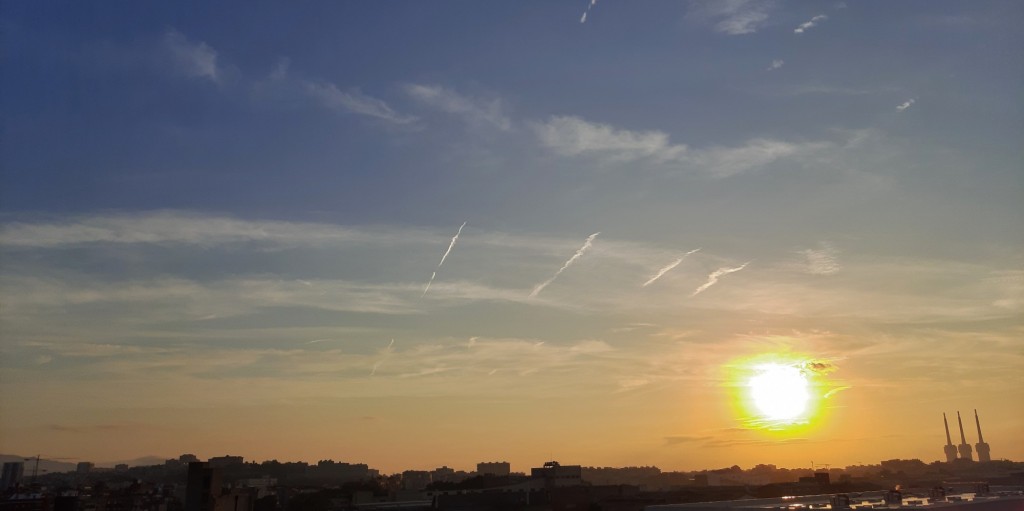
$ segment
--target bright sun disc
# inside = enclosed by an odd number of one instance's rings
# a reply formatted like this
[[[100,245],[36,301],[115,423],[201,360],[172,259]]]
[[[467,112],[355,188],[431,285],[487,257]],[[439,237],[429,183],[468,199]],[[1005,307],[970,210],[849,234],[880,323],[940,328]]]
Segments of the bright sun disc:
[[[758,374],[750,379],[749,384],[752,399],[758,409],[766,419],[777,421],[788,421],[800,417],[806,410],[810,396],[807,378],[798,367],[775,364],[766,364],[757,367]]]

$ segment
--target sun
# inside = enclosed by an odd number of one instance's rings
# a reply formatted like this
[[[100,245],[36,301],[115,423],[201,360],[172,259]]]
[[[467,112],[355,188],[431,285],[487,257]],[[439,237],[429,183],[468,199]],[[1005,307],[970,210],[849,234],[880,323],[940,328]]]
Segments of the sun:
[[[730,391],[730,398],[727,404],[739,420],[743,429],[758,430],[770,435],[793,436],[807,433],[822,426],[837,406],[832,404],[833,394],[850,387],[830,376],[838,369],[831,360],[793,352],[767,352],[733,359],[723,366],[722,382]]]
[[[755,367],[756,373],[748,382],[750,397],[763,418],[770,421],[784,423],[798,420],[807,412],[810,399],[810,391],[808,379],[800,368],[793,366],[770,363],[760,365]]]

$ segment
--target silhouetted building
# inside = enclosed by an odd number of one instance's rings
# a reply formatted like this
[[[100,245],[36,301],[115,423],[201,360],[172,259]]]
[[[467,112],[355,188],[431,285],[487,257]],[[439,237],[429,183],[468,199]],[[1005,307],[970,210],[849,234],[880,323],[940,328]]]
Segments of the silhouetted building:
[[[274,490],[278,484],[278,480],[269,476],[264,476],[260,478],[249,478],[241,481],[241,485],[244,487],[253,489],[255,492],[255,498],[259,499],[265,496],[274,494]]]
[[[178,459],[179,462],[184,463],[189,463],[196,462],[200,461],[196,455],[192,454],[182,454]]]
[[[952,444],[949,430],[948,426],[948,422],[945,413],[943,413],[943,417],[947,442],[947,443],[944,447],[944,452],[946,457],[946,461],[950,463],[954,462],[957,458],[957,451],[956,446]]]
[[[224,490],[216,497],[214,511],[253,511],[257,493],[256,489],[250,488],[235,488],[228,490]]]
[[[208,461],[210,467],[219,468],[242,465],[245,459],[241,456],[235,456],[225,455],[227,456],[212,457]]]
[[[0,491],[4,491],[10,488],[16,487],[20,485],[24,475],[24,462],[4,462],[2,469],[2,476],[0,476]]]
[[[76,473],[80,475],[88,474],[94,468],[94,464],[90,462],[78,462],[76,469]]]
[[[376,471],[369,469],[368,465],[364,464],[353,464],[342,462],[336,462],[332,460],[320,460],[316,466],[316,475],[332,479],[338,482],[345,482],[369,479],[378,475]]]
[[[216,498],[221,492],[222,477],[221,470],[210,466],[205,462],[190,462],[188,467],[185,504],[184,511],[215,511],[216,505]]]
[[[537,479],[542,479],[547,487],[577,486],[582,484],[582,466],[576,465],[564,466],[555,461],[549,461],[544,464],[543,467],[531,469],[531,477]]]
[[[957,413],[958,417],[958,421],[960,434],[961,438],[961,442],[958,446],[959,456],[960,454],[960,459],[966,460],[973,461],[973,455],[971,446],[966,441],[963,429],[961,417],[959,411]]]
[[[402,473],[402,487],[406,490],[421,490],[431,483],[431,476],[430,472],[426,471],[407,470]]]
[[[431,482],[451,482],[455,481],[455,470],[446,466],[437,468],[430,472]]]
[[[488,474],[500,476],[506,476],[510,475],[510,463],[505,461],[499,462],[478,462],[476,471],[478,475],[483,475]]]
[[[975,446],[977,451],[979,462],[987,462],[991,461],[990,450],[989,444],[985,443],[983,437],[980,425],[980,421],[978,417],[977,410],[974,410],[978,435],[978,442]]]

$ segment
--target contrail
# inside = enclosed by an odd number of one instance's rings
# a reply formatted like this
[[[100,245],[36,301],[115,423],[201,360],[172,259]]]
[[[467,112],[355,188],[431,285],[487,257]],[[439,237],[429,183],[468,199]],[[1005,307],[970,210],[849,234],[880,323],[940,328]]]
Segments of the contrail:
[[[374,376],[378,368],[383,362],[387,357],[385,354],[385,358],[377,361],[372,367],[370,374],[370,376]],[[390,354],[395,341],[394,341],[393,337],[385,350],[389,354]]]
[[[748,262],[738,267],[732,268],[721,268],[709,274],[707,282],[696,289],[690,296],[693,297],[717,283],[719,277],[744,269],[751,262]]]
[[[587,16],[590,11],[597,2],[597,0],[590,0],[590,3],[589,3],[587,8],[582,15],[580,19],[581,24],[586,22]]]
[[[532,298],[537,296],[542,290],[550,284],[563,272],[578,259],[582,256],[585,251],[591,247],[593,241],[601,232],[597,232],[590,235],[585,241],[583,245],[573,256],[569,258],[557,272],[549,279],[536,286],[529,296]]]
[[[457,231],[456,235],[452,238],[448,247],[441,259],[437,267],[433,272],[431,277],[426,286],[421,296],[421,298],[426,294],[441,267],[455,245],[457,240],[463,229],[468,222],[464,222]]]
[[[689,251],[684,255],[668,265],[660,269],[658,272],[642,285],[642,287],[646,287],[656,281],[660,278],[665,274],[673,269],[677,266],[688,256],[700,250],[700,248]]]

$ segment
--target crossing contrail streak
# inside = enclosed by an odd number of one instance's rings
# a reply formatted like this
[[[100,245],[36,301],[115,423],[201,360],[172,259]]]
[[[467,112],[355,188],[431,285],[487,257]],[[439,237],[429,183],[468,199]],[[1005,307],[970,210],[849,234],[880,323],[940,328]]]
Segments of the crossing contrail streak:
[[[594,239],[601,233],[597,232],[590,235],[585,241],[583,245],[573,256],[569,258],[557,272],[550,278],[535,287],[529,296],[532,298],[537,296],[542,290],[550,284],[563,272],[578,259],[582,256],[584,252],[590,248]]]
[[[436,269],[434,270],[430,279],[426,285],[421,297],[425,296],[437,274],[443,264],[455,245],[464,227],[466,226],[467,222],[464,222],[459,228],[455,236],[451,240],[447,249],[444,253]]]
[[[587,16],[590,11],[594,6],[597,2],[597,0],[590,0],[590,1],[587,8],[582,15],[580,19],[581,24],[586,22]]]
[[[691,297],[695,296],[717,283],[719,278],[730,273],[736,272],[744,269],[751,262],[748,262],[738,267],[732,268],[721,268],[709,274],[707,282],[696,289],[691,295]]]
[[[385,350],[385,356],[374,364],[370,373],[370,376],[375,376],[376,371],[379,367],[390,354],[392,351],[393,346],[395,342],[392,337],[389,344]]]
[[[677,266],[688,256],[700,250],[700,248],[689,251],[684,255],[668,265],[660,269],[658,272],[642,285],[642,287],[646,287],[659,279],[668,272],[675,268]]]

